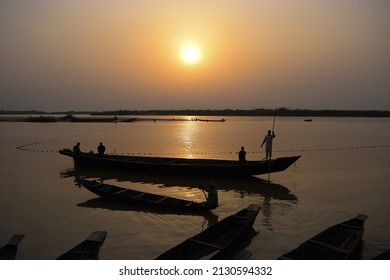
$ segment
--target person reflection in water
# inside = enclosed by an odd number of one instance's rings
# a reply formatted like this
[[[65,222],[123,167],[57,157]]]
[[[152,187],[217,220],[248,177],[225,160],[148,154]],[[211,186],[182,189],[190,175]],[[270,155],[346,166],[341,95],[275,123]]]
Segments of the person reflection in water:
[[[241,149],[238,154],[239,158],[239,162],[242,163],[246,163],[246,152],[243,146],[242,145]]]

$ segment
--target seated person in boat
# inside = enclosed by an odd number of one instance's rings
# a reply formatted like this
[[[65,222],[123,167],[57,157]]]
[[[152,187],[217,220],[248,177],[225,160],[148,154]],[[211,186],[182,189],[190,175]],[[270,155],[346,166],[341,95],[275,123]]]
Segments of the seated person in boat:
[[[101,141],[97,149],[98,150],[98,154],[100,155],[104,155],[105,151],[105,147],[102,143]]]
[[[73,150],[74,154],[78,154],[81,153],[80,147],[80,143],[78,142],[73,148]]]
[[[206,186],[201,186],[203,190],[205,190],[207,193],[207,200],[205,203],[212,209],[216,208],[218,205],[218,194],[214,183],[213,183],[209,185],[211,186],[205,187]]]
[[[245,151],[243,146],[242,145],[241,149],[238,154],[239,158],[239,162],[242,163],[246,163],[246,151]]]

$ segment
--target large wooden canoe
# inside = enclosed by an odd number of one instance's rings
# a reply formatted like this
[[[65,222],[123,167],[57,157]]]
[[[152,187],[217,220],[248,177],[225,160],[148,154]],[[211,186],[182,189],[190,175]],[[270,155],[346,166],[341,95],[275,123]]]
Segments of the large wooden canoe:
[[[188,239],[160,255],[155,259],[184,260],[191,260],[200,259],[210,255],[214,259],[224,259],[230,248],[242,238],[245,234],[249,232],[260,210],[260,205],[252,204],[233,215],[232,215],[209,227],[200,233]]]
[[[216,208],[216,206],[211,206],[206,202],[197,202],[191,201],[155,194],[148,193],[130,189],[125,188],[113,185],[101,183],[94,181],[82,179],[77,181],[85,188],[101,197],[106,198],[113,200],[117,200],[125,203],[142,205],[165,209],[169,209],[189,211],[201,211],[210,210]]]
[[[14,235],[9,241],[6,245],[1,248],[0,249],[0,260],[14,260],[16,256],[18,246],[24,237],[24,235]]]
[[[364,231],[364,222],[367,218],[367,215],[359,214],[354,218],[344,222],[332,226],[308,240],[295,249],[279,257],[279,259],[306,260],[332,260],[353,259],[358,250],[361,245],[361,242]]]
[[[232,160],[204,159],[177,158],[159,157],[136,156],[116,155],[100,155],[92,153],[79,153],[75,154],[71,149],[61,149],[59,153],[73,158],[75,165],[80,165],[119,169],[123,169],[131,171],[138,171],[182,174],[184,173],[201,175],[206,174],[230,176],[244,176],[266,174],[285,170],[300,158],[300,156],[284,157],[262,161],[248,161],[243,164],[238,161]]]
[[[107,235],[107,231],[95,231],[88,236],[85,240],[57,258],[57,260],[97,260],[99,251],[105,240]]]

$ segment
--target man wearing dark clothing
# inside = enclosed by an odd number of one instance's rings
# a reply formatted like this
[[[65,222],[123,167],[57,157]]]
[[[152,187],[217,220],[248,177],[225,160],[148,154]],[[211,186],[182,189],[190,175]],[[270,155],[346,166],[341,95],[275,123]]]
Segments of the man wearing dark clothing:
[[[246,151],[245,151],[243,146],[242,145],[241,149],[238,154],[239,158],[239,162],[242,163],[246,163]]]
[[[105,147],[102,143],[101,141],[97,149],[98,150],[98,154],[100,155],[104,155],[105,151]]]

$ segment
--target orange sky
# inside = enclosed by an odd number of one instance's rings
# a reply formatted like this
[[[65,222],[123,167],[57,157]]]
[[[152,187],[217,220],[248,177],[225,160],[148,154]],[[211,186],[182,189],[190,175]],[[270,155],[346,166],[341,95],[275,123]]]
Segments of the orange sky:
[[[231,0],[203,1],[97,1],[4,0],[0,4],[0,110],[24,110],[33,109],[50,111],[67,110],[164,109],[241,109],[285,107],[315,109],[359,109],[390,110],[390,28],[390,4],[386,1],[345,0],[341,1],[235,1]],[[182,44],[189,41],[198,44],[202,52],[201,61],[190,66],[181,60],[179,51]]]

